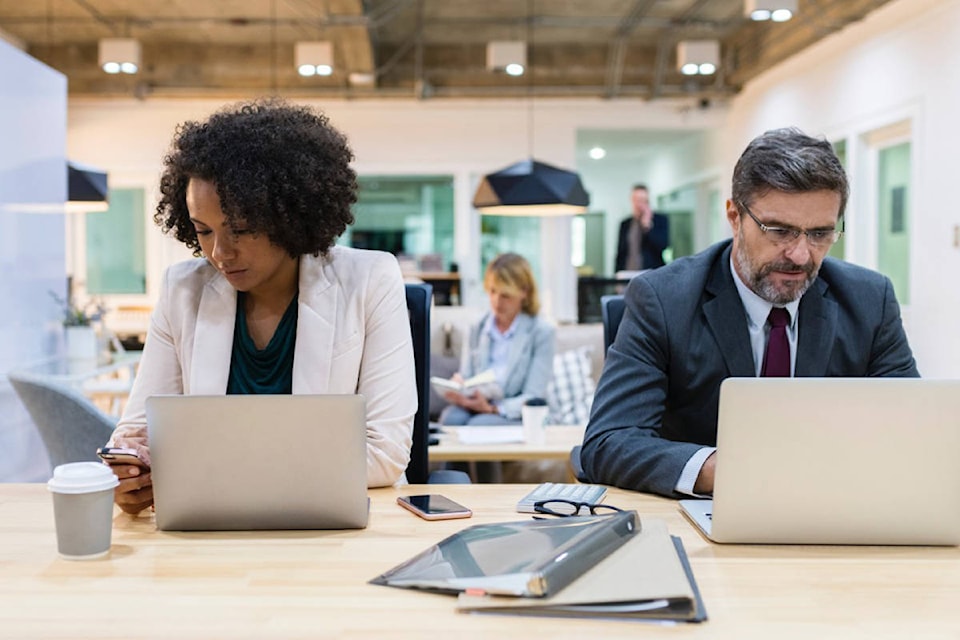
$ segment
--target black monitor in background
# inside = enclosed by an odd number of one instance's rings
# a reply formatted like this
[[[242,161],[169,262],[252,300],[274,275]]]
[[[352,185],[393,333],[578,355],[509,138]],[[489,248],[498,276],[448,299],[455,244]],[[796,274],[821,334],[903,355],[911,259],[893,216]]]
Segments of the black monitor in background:
[[[355,248],[379,250],[388,252],[397,255],[404,253],[404,242],[405,230],[358,230],[354,229],[351,234],[351,246]]]

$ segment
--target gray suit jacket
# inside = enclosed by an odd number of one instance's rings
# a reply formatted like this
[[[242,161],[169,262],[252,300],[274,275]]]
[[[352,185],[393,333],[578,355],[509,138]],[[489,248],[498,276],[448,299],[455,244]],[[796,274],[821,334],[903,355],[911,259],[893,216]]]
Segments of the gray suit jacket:
[[[674,489],[685,464],[702,445],[715,446],[720,382],[727,377],[754,377],[755,371],[745,312],[730,270],[731,241],[727,240],[697,254],[632,279],[625,294],[626,308],[614,344],[609,348],[580,453],[584,473],[591,481],[676,497]],[[829,257],[823,261],[818,277],[800,301],[795,375],[807,377],[919,376],[902,324],[891,282],[884,275]],[[803,411],[802,401],[784,411]]]
[[[503,386],[504,399],[500,403],[501,414],[512,420],[520,420],[522,404],[528,399],[534,397],[546,398],[546,388],[552,377],[555,336],[555,328],[545,320],[522,313],[517,316],[516,331],[508,360],[506,381]],[[490,315],[489,311],[471,328],[467,348],[463,350],[463,357],[461,365],[461,374],[466,379],[488,369],[491,345],[489,334],[482,331]]]

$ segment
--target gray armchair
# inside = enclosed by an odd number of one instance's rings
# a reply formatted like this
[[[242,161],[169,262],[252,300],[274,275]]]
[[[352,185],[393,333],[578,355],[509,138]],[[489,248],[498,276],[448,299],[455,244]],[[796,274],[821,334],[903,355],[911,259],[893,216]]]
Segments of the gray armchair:
[[[50,381],[39,376],[28,376],[21,374],[10,374],[9,379],[15,391],[26,408],[37,428],[48,452],[51,463],[54,467],[64,463],[82,461],[97,461],[96,449],[105,444],[112,434],[115,425],[113,419],[102,412],[84,395],[71,387]]]

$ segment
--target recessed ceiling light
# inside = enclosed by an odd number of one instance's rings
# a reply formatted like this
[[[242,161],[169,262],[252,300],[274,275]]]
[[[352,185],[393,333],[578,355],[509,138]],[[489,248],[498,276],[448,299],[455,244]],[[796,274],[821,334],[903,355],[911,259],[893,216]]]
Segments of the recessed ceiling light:
[[[306,77],[319,76],[329,76],[333,73],[334,54],[332,42],[326,41],[301,41],[294,44],[294,51],[295,67],[300,75]]]
[[[606,156],[606,152],[604,148],[598,146],[594,146],[588,151],[589,155],[591,159],[598,160],[603,158]]]

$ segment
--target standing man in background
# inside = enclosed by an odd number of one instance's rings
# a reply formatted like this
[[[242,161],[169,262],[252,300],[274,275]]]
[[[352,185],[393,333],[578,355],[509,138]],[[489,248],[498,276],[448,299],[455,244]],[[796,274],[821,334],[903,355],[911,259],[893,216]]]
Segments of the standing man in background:
[[[652,269],[665,265],[662,254],[669,244],[669,220],[665,215],[653,212],[650,206],[649,192],[646,185],[638,184],[633,187],[631,199],[632,203],[632,216],[624,219],[619,230],[618,248],[615,265],[615,271]]]

